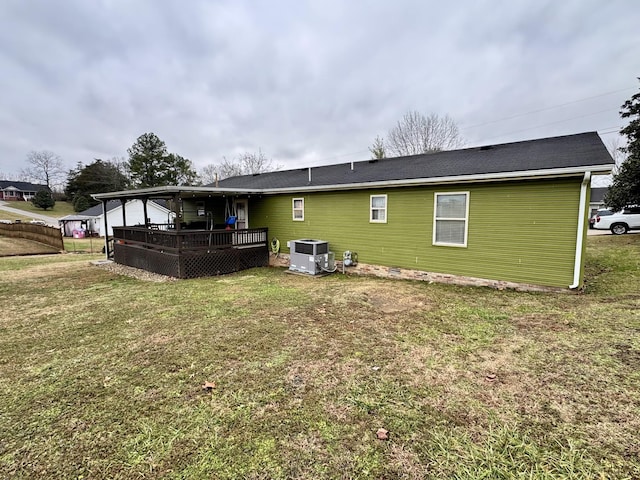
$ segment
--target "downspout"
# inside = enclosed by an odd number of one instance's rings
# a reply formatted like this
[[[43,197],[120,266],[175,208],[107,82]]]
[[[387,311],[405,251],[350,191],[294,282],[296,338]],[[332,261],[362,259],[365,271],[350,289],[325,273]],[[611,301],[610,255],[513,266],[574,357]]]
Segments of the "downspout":
[[[580,287],[580,278],[582,263],[584,243],[585,225],[586,211],[587,189],[589,186],[591,178],[591,172],[585,172],[580,191],[579,206],[577,231],[573,283],[568,288],[573,289]]]

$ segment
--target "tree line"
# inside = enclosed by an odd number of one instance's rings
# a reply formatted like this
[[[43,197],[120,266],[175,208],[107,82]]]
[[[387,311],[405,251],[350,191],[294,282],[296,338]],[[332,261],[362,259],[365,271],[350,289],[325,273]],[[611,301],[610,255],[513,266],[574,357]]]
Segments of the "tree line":
[[[91,195],[121,190],[168,186],[176,186],[214,184],[219,180],[232,176],[265,172],[280,168],[260,150],[256,153],[246,152],[231,159],[224,157],[220,163],[207,165],[200,172],[196,171],[191,161],[178,154],[169,152],[165,143],[155,133],[143,133],[127,151],[128,158],[97,159],[86,165],[80,162],[73,169],[65,171],[62,158],[50,151],[30,152],[27,156],[28,167],[21,171],[21,178],[41,183],[47,187],[33,199],[35,205],[46,210],[54,206],[56,197],[62,197],[72,202],[76,212],[80,212],[98,203]],[[62,186],[62,192],[55,192]]]

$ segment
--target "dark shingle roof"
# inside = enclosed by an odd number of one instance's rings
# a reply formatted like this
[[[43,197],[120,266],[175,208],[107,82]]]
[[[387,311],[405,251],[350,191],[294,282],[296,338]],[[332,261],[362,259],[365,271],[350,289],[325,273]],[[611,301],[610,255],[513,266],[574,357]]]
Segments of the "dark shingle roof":
[[[0,189],[4,189],[12,186],[16,188],[21,191],[34,191],[36,192],[43,189],[47,189],[46,185],[39,184],[35,184],[28,182],[17,181],[5,180],[0,180]]]
[[[434,179],[447,177],[541,170],[613,164],[613,160],[596,132],[588,132],[579,134],[434,153],[384,159],[354,162],[352,171],[350,163],[312,167],[312,181],[308,182],[308,168],[273,172],[227,178],[219,182],[219,187],[224,188],[271,189],[306,187],[427,178]]]
[[[606,193],[608,189],[608,187],[603,187],[605,188],[592,188],[591,191],[590,202],[593,203],[601,203],[603,200]]]

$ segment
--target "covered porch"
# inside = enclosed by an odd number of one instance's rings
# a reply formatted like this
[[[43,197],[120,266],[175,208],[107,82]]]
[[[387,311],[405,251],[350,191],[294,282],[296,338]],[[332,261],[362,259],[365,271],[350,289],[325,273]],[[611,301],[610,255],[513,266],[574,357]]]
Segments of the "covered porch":
[[[193,278],[226,274],[254,267],[269,266],[269,246],[268,231],[266,227],[249,228],[247,212],[250,192],[225,190],[212,187],[157,187],[146,189],[98,194],[93,196],[102,202],[104,210],[108,200],[120,200],[122,204],[122,226],[112,226],[113,237],[105,236],[105,255],[117,263],[177,278]],[[158,198],[167,199],[174,216],[166,223],[151,223],[146,212],[147,201]],[[127,225],[126,202],[132,199],[142,200],[145,222],[134,225]],[[103,215],[105,222],[104,231],[108,233],[107,215]]]

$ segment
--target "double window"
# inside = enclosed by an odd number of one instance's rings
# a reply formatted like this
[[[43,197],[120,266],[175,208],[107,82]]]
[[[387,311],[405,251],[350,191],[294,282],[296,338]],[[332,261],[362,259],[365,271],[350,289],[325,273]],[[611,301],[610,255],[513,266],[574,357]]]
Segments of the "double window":
[[[304,221],[304,198],[292,198],[292,217],[294,221]]]
[[[435,193],[434,225],[433,232],[433,244],[436,245],[467,247],[469,192],[453,192],[451,193]]]
[[[370,223],[387,223],[387,194],[381,195],[370,195]]]

